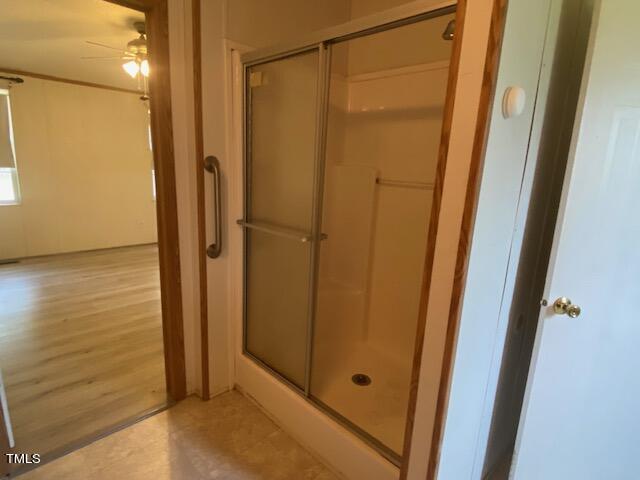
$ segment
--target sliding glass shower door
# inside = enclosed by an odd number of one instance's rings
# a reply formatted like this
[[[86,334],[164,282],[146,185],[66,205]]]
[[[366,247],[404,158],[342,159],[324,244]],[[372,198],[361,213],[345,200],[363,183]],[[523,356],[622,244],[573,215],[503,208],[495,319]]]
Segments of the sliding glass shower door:
[[[399,463],[403,448],[428,229],[437,166],[448,77],[455,6],[449,6],[408,20],[325,39],[302,53],[286,53],[245,64],[245,186],[244,237],[245,353],[293,386],[300,394],[364,439],[392,461]]]
[[[246,352],[299,388],[305,386],[308,346],[314,240],[314,194],[318,171],[316,151],[319,51],[315,50],[248,67],[246,74],[246,179],[244,228],[245,234],[245,344]]]

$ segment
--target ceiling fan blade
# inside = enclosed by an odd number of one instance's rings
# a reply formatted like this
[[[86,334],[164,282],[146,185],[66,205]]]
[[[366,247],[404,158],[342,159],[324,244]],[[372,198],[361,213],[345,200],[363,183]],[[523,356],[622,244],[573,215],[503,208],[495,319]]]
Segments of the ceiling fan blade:
[[[109,49],[118,51],[123,53],[127,53],[125,51],[119,48],[114,47],[96,42],[90,41],[86,41],[86,43],[91,45],[98,46]]]

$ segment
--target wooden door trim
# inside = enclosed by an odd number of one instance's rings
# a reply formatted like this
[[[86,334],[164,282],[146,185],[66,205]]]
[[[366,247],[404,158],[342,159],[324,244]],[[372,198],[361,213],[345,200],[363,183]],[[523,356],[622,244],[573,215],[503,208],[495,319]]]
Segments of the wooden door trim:
[[[481,174],[484,163],[492,109],[494,101],[508,0],[494,0],[492,11],[485,65],[473,147],[457,253],[454,277],[447,329],[434,426],[428,465],[427,479],[435,479],[439,462],[450,390],[453,359],[461,314],[462,301],[466,283],[473,230],[476,216],[480,187]]]
[[[457,254],[451,300],[446,331],[442,366],[440,375],[434,424],[430,449],[428,456],[427,480],[435,480],[437,472],[449,393],[454,350],[466,277],[480,184],[480,174],[483,166],[498,69],[499,60],[508,0],[493,0],[489,36],[475,133]],[[440,148],[433,196],[432,211],[429,225],[415,349],[412,374],[400,479],[407,479],[415,416],[419,379],[428,311],[428,303],[435,251],[451,130],[468,0],[459,0],[456,15],[456,33],[454,40],[444,113]]]
[[[416,336],[410,387],[409,404],[407,413],[400,480],[407,479],[409,463],[409,456],[412,445],[412,435],[414,425],[421,361],[424,344],[428,306],[428,294],[430,290],[432,273],[435,254],[435,248],[438,231],[444,179],[445,177],[457,83],[467,5],[467,0],[460,0],[457,5],[455,19],[456,25],[447,84],[441,136],[432,201],[432,206],[429,224],[425,257]]]
[[[149,61],[152,73],[149,78],[151,129],[153,141],[153,154],[156,177],[158,238],[164,351],[167,393],[172,400],[180,400],[186,397],[186,375],[179,245],[177,199],[173,137],[170,72],[169,41],[168,0],[104,0],[106,1],[143,12],[146,17],[146,27],[149,45]]]
[[[206,233],[205,180],[203,160],[204,156],[203,112],[202,95],[202,69],[201,46],[201,7],[200,0],[192,0],[192,29],[193,63],[194,113],[196,185],[197,221],[198,237],[198,254],[200,322],[201,352],[201,397],[205,400],[210,399],[209,364],[208,296],[207,263],[206,251],[207,247]]]

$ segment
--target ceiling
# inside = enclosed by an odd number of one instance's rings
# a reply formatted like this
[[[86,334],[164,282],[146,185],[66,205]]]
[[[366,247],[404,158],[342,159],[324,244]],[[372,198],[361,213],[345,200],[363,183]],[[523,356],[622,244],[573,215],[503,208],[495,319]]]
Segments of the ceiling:
[[[145,21],[143,13],[113,4],[103,0],[0,0],[0,69],[13,69],[124,88],[137,89],[137,81],[128,76],[120,66],[124,62],[119,60],[84,60],[81,56],[111,56],[118,55],[117,51],[87,44],[88,40],[113,46],[124,50],[127,42],[139,36],[133,27],[134,21]]]

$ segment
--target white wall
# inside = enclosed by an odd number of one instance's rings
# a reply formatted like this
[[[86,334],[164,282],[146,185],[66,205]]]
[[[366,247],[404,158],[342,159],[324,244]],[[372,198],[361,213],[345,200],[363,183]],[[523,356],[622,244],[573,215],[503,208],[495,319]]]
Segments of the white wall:
[[[535,170],[529,201],[521,201],[518,217],[524,233],[520,256],[514,248],[512,273],[516,269],[513,294],[510,308],[503,308],[501,315],[509,319],[502,357],[494,355],[494,369],[500,368],[500,376],[494,403],[489,396],[486,406],[486,416],[493,410],[490,437],[485,458],[484,473],[489,474],[491,470],[511,456],[517,431],[537,326],[548,261],[555,228],[555,222],[570,145],[589,36],[593,9],[593,0],[562,0],[556,46],[547,44],[545,57],[554,57],[553,62],[544,61],[543,72],[551,76],[548,94],[540,90],[534,123],[533,137],[540,136],[537,160],[528,167],[529,173]],[[552,65],[551,71],[544,68]]]
[[[13,87],[10,94],[12,110],[16,156],[22,200],[19,205],[0,207],[0,258],[14,258],[157,242],[155,204],[152,189],[152,153],[149,148],[147,105],[135,94],[26,77],[24,83]]]
[[[467,280],[454,359],[454,366],[438,475],[442,479],[481,479],[492,411],[522,240],[533,176],[535,170],[552,69],[554,62],[560,12],[563,0],[548,0],[536,3],[514,0],[510,2],[490,130],[470,254]],[[528,98],[525,110],[520,117],[504,119],[501,109],[501,98],[506,87],[517,84],[525,89]]]
[[[291,39],[309,32],[345,22],[349,19],[350,9],[350,0],[301,1],[297,0],[273,0],[266,2],[262,0],[230,0],[226,2],[226,38],[256,48],[273,45],[286,40]]]
[[[490,132],[474,229],[466,284],[456,348],[438,476],[442,479],[462,479],[479,478],[474,464],[485,399],[487,378],[492,359],[502,298],[525,162],[544,43],[550,0],[535,3],[518,0],[510,1],[496,92],[496,101],[492,109]],[[501,112],[501,95],[510,84],[523,87],[528,99],[524,113],[518,118],[504,119]]]
[[[449,14],[389,31],[381,35],[363,37],[350,42],[349,51],[349,75],[359,74],[413,65],[426,64],[448,59],[450,55],[452,42],[442,40],[441,35],[449,22],[454,18],[456,14]],[[351,0],[351,18],[354,19],[373,14],[379,11],[399,6],[408,2],[401,0]],[[437,4],[440,0],[430,0],[429,3]],[[407,48],[407,45],[413,45],[421,48]]]

